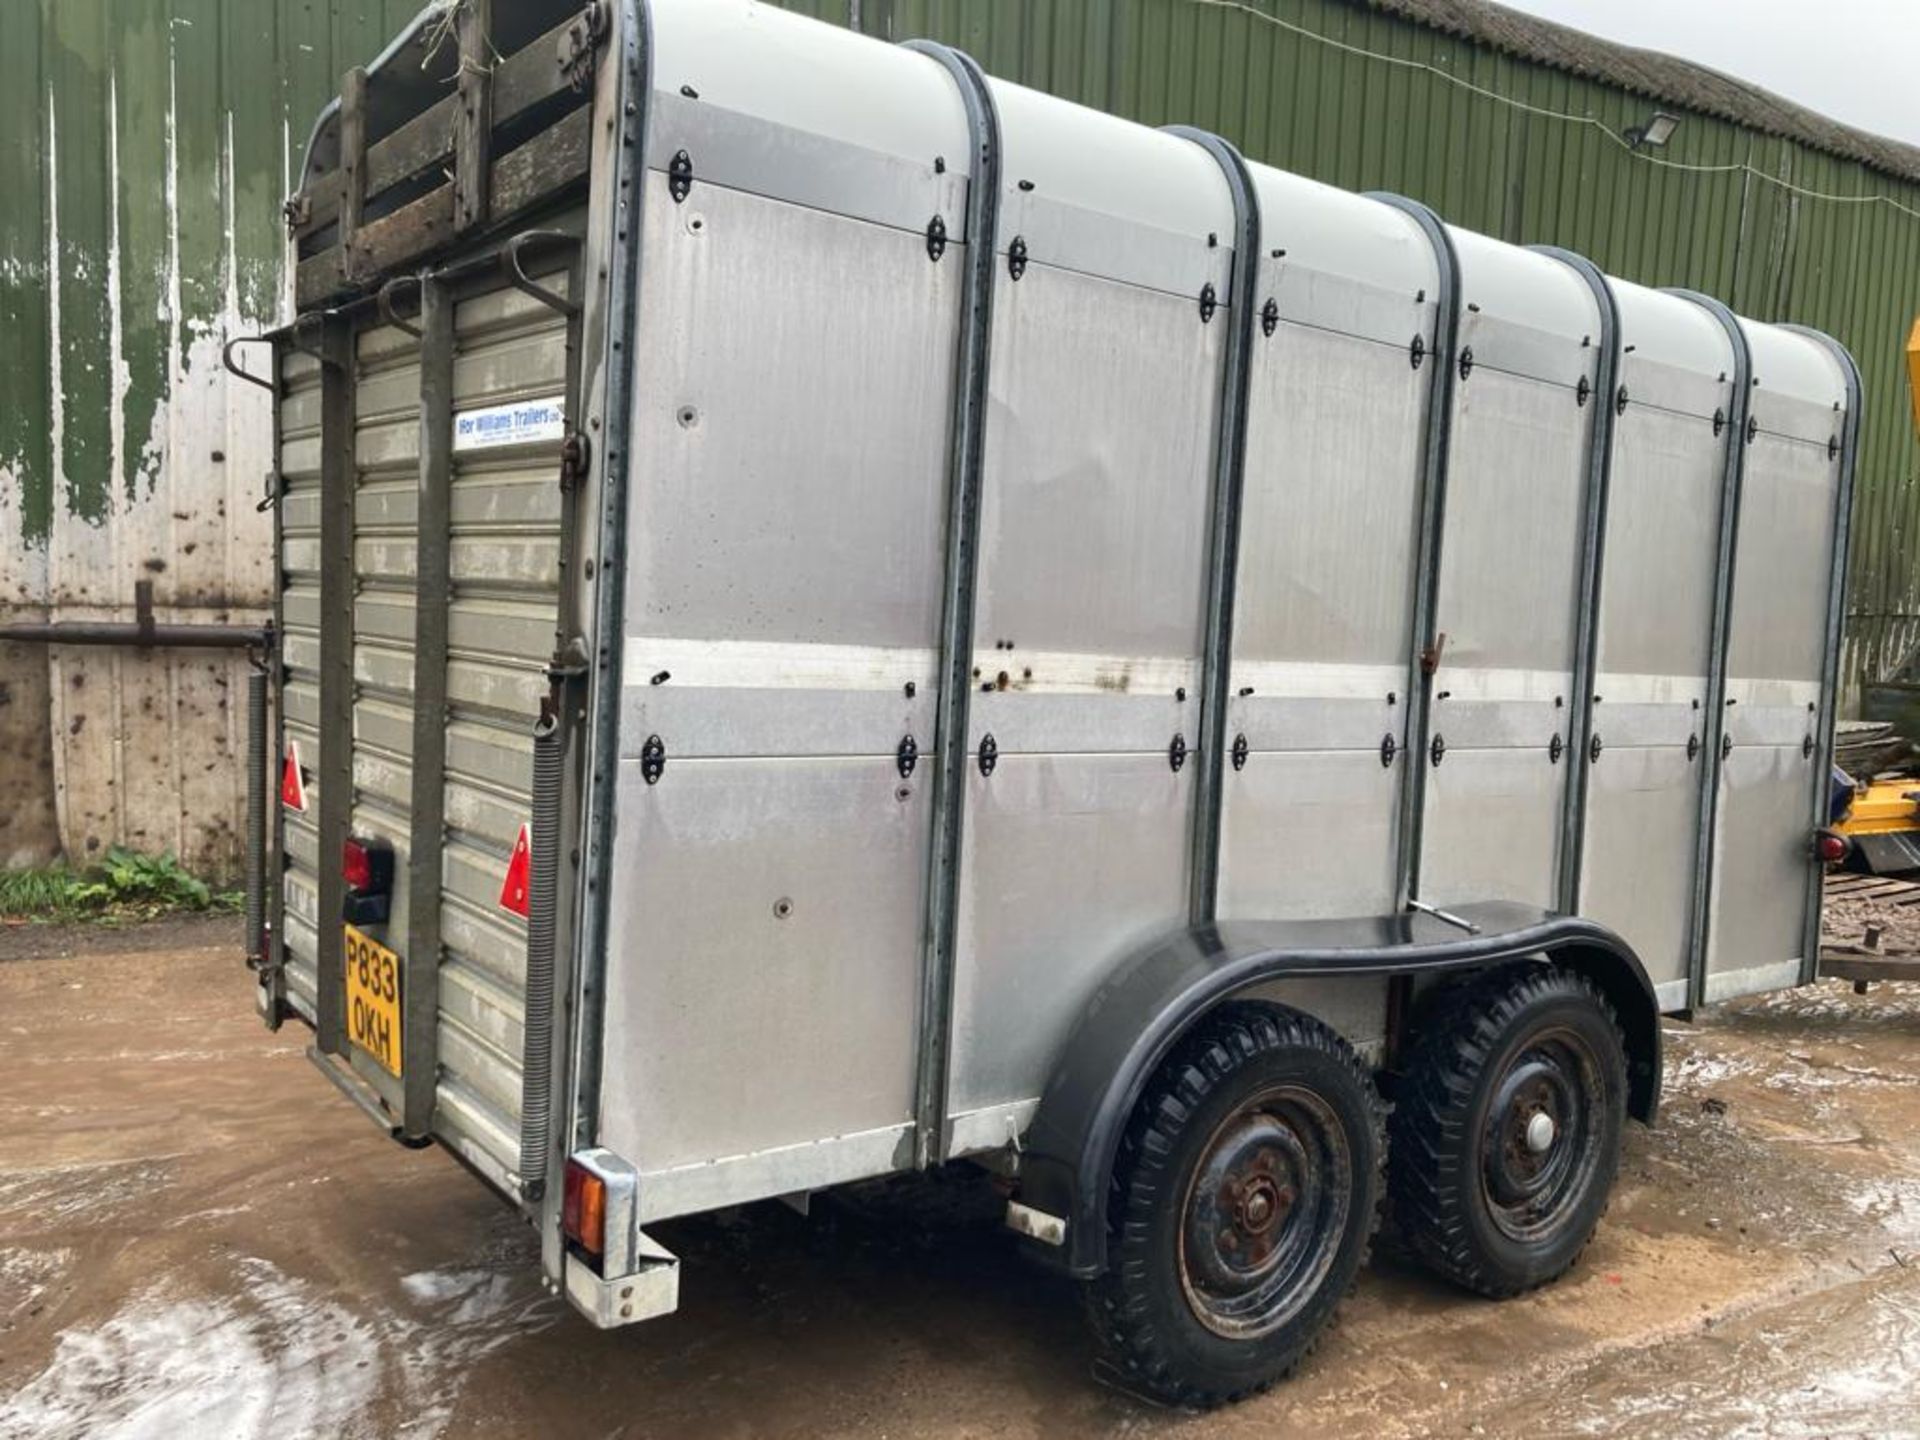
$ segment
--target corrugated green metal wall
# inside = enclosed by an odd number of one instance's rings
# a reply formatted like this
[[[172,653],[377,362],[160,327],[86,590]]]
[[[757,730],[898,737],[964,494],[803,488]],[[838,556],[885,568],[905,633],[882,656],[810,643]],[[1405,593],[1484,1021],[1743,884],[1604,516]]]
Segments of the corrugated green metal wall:
[[[217,369],[218,341],[278,315],[284,289],[279,208],[312,118],[348,65],[370,59],[418,8],[415,0],[0,0],[0,453],[0,614],[124,615],[137,579],[154,580],[163,615],[196,620],[248,614],[266,598],[265,530],[249,503],[267,459],[262,393],[227,382]],[[1565,244],[1628,279],[1703,288],[1756,318],[1808,322],[1840,336],[1859,358],[1870,393],[1850,598],[1848,679],[1879,673],[1920,635],[1920,497],[1899,350],[1920,293],[1920,186],[1696,114],[1657,157],[1630,154],[1614,137],[1654,109],[1651,102],[1380,14],[1354,0],[793,0],[792,6],[891,40],[926,35],[965,47],[992,72],[1152,124],[1185,121],[1218,130],[1256,158],[1353,189],[1390,188],[1427,200],[1452,221],[1516,241]],[[219,738],[209,773],[231,776],[233,676],[171,660],[70,658],[65,664],[0,646],[0,777],[15,803],[0,809],[0,863],[124,839],[221,861],[232,853],[233,784],[196,779],[181,758]]]

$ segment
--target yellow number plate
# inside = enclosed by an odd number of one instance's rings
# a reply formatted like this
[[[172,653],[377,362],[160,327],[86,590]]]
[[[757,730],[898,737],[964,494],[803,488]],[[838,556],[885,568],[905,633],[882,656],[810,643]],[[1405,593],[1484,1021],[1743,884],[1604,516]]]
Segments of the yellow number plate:
[[[345,927],[346,1024],[350,1038],[393,1076],[402,1075],[400,992],[400,958],[392,951],[350,926]]]

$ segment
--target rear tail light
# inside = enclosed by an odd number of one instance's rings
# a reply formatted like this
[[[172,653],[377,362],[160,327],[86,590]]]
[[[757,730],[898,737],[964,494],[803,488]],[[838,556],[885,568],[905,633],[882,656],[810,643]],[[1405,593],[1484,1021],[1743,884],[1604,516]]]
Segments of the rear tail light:
[[[1815,832],[1814,841],[1814,852],[1817,859],[1824,863],[1837,864],[1846,860],[1852,851],[1852,843],[1847,836],[1831,830],[1822,829]]]
[[[350,836],[343,845],[342,876],[345,883],[344,920],[354,924],[382,924],[388,922],[394,870],[394,855],[391,846],[382,841]]]
[[[569,1160],[565,1172],[562,1213],[562,1230],[567,1238],[597,1260],[605,1252],[606,1187],[604,1180],[576,1160]]]

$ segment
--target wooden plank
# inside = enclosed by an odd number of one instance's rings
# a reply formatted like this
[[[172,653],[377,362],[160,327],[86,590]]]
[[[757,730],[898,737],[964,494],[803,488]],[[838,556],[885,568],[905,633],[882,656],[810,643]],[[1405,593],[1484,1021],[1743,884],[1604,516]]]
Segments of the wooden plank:
[[[368,76],[364,68],[355,67],[347,72],[342,82],[340,132],[342,187],[339,217],[338,245],[342,252],[344,274],[350,281],[357,270],[356,259],[359,233],[364,212],[366,161],[366,105]]]
[[[460,61],[453,175],[455,228],[464,233],[486,223],[490,210],[491,150],[493,123],[493,66],[491,58],[492,0],[466,0],[457,17]]]
[[[541,134],[494,163],[490,174],[495,215],[506,217],[587,174],[591,158],[591,107],[574,111]]]
[[[1920,955],[1888,956],[1864,956],[1832,954],[1823,951],[1818,969],[1822,977],[1859,981],[1920,980]]]
[[[369,279],[446,245],[454,236],[454,185],[446,184],[401,209],[366,224],[358,233],[353,253],[357,270],[349,275],[338,246],[299,263],[296,285],[296,304],[303,309],[325,299],[360,279]],[[493,163],[489,174],[493,215],[504,219],[586,175],[590,163],[591,108],[572,111],[561,121]]]
[[[462,97],[452,93],[368,147],[365,175],[367,195],[375,195],[442,162],[454,153],[457,115]],[[574,21],[570,18],[493,67],[491,104],[495,127],[509,122],[566,87],[566,75],[557,62],[558,45]],[[306,190],[307,216],[295,233],[305,239],[333,223],[339,212],[342,175],[337,169],[316,177]]]

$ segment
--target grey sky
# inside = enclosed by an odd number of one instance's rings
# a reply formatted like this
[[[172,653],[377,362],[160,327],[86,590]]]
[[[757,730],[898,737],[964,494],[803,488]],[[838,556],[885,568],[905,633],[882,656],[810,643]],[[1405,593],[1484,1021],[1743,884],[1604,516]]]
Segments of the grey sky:
[[[1616,40],[1681,56],[1754,83],[1846,123],[1914,144],[1920,144],[1920,3],[1910,0],[1617,0],[1499,0],[1512,7]]]

